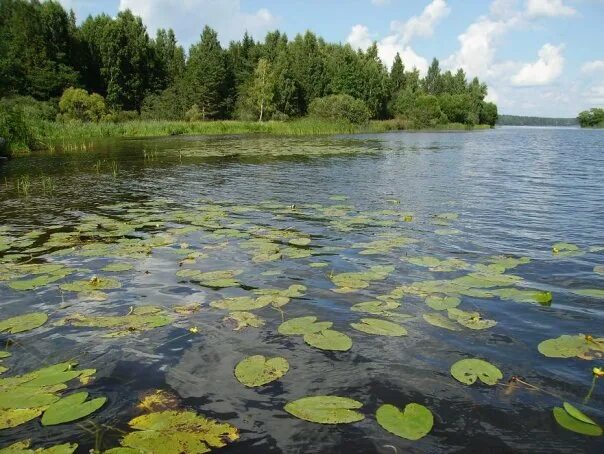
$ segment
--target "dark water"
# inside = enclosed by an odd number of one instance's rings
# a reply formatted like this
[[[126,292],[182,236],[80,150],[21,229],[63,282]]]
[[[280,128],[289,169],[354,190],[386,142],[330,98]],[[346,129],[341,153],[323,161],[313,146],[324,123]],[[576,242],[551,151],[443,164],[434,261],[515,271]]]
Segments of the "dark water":
[[[143,393],[159,389],[170,390],[182,399],[179,405],[239,427],[242,438],[222,450],[226,452],[379,452],[510,452],[604,452],[604,440],[564,431],[552,418],[552,409],[565,401],[581,404],[592,384],[592,367],[604,365],[604,361],[545,358],[536,348],[541,341],[565,334],[604,336],[604,300],[575,296],[570,289],[604,288],[604,276],[592,272],[595,265],[604,265],[604,251],[563,258],[552,256],[552,244],[562,240],[582,247],[604,246],[604,131],[505,128],[479,133],[405,133],[329,138],[179,138],[109,142],[84,153],[65,153],[16,159],[0,169],[0,223],[13,233],[58,226],[68,230],[89,214],[120,216],[104,206],[132,201],[131,207],[152,207],[156,220],[173,210],[194,210],[203,203],[261,208],[253,212],[229,214],[229,220],[310,233],[315,256],[256,264],[238,245],[240,240],[216,237],[204,230],[178,238],[195,249],[215,245],[194,267],[204,270],[242,269],[239,279],[248,288],[284,288],[297,282],[308,286],[307,294],[283,307],[285,319],[311,314],[335,323],[333,327],[354,339],[350,352],[325,352],[307,346],[300,337],[285,337],[276,333],[283,315],[268,307],[254,312],[266,320],[265,327],[237,332],[222,321],[226,313],[206,305],[222,296],[246,295],[244,289],[211,290],[175,277],[179,258],[161,248],[137,263],[134,271],[118,275],[124,285],[103,302],[85,303],[51,285],[32,292],[15,292],[0,282],[0,319],[38,309],[51,314],[48,325],[17,337],[5,376],[76,358],[82,368],[98,368],[97,379],[85,389],[110,401],[86,423],[43,428],[38,420],[0,433],[0,448],[29,437],[38,445],[72,441],[80,443],[80,452],[117,446],[128,421],[141,413],[135,408]],[[452,332],[426,324],[421,316],[427,308],[420,297],[405,295],[400,311],[416,317],[404,323],[410,334],[400,338],[370,336],[349,328],[359,317],[349,306],[374,299],[401,285],[428,279],[450,279],[464,273],[433,273],[400,260],[404,255],[454,257],[473,263],[498,254],[531,257],[531,262],[508,272],[523,277],[523,286],[553,292],[552,306],[463,297],[460,309],[475,310],[499,323],[489,330]],[[201,311],[168,326],[124,338],[102,339],[98,330],[54,326],[54,322],[75,312],[124,314],[131,305],[150,304],[167,308],[196,301],[206,303]],[[328,427],[296,419],[282,410],[286,402],[310,395],[339,395],[362,401],[365,421]],[[410,402],[422,403],[434,413],[434,428],[427,437],[413,443],[389,434],[376,423],[375,410],[384,403],[403,406]],[[243,357],[256,354],[287,357],[292,368],[284,378],[261,389],[244,388],[233,376],[233,368]],[[333,228],[338,216],[318,217],[317,206],[352,205],[360,213],[394,210],[413,213],[413,223],[356,226],[348,232]],[[462,385],[449,376],[452,363],[467,357],[480,357],[498,366],[505,376],[500,386]],[[377,264],[393,264],[397,269],[386,279],[352,294],[335,294],[327,274],[362,270]],[[360,255],[353,243],[374,241],[383,233],[397,233],[421,240],[417,243],[377,255]],[[600,379],[583,411],[604,424],[604,383]],[[459,235],[435,235],[434,214],[456,212],[460,218],[451,225]],[[72,266],[98,270],[106,260],[65,255],[57,259]],[[511,376],[518,376],[540,390],[504,386]],[[29,177],[28,195],[16,191],[17,179]],[[51,176],[52,189],[43,189],[42,175]],[[328,262],[326,268],[310,268],[310,262]],[[190,326],[199,326],[199,335],[187,335]],[[335,194],[349,197],[344,202],[329,199]]]

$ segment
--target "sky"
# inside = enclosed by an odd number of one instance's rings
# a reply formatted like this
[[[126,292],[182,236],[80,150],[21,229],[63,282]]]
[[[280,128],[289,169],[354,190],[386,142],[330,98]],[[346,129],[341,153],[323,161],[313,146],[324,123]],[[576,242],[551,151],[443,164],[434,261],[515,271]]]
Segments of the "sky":
[[[496,102],[502,114],[574,117],[581,111],[591,107],[604,107],[604,0],[269,0],[59,0],[63,5],[75,11],[80,22],[91,14],[106,13],[114,17],[119,10],[130,9],[142,18],[152,36],[158,28],[173,28],[180,42],[186,47],[197,41],[204,26],[209,25],[216,29],[223,44],[240,39],[245,30],[261,41],[268,31],[279,29],[291,37],[310,29],[330,42],[350,43],[353,47],[364,49],[377,41],[380,57],[389,67],[396,53],[400,53],[407,68],[417,67],[424,74],[433,57],[439,58],[443,69],[463,68],[470,77],[477,76],[489,86],[489,100]]]

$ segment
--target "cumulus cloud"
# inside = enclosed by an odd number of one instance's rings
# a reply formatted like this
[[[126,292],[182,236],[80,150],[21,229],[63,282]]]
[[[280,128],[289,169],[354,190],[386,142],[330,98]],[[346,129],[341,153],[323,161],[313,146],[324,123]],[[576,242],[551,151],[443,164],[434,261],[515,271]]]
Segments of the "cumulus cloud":
[[[271,14],[269,10],[263,8],[253,12],[242,11],[240,0],[120,0],[119,10],[131,9],[135,14],[140,15],[152,35],[159,28],[174,28],[176,34],[181,42],[187,45],[196,42],[205,24],[217,30],[220,40],[225,44],[232,40],[239,40],[246,30],[257,38],[262,38],[265,33],[277,25],[278,19]]]
[[[600,72],[600,71],[604,72],[604,60],[593,60],[595,61],[590,61],[585,63],[582,67],[581,70],[583,73],[587,73]]]
[[[431,37],[438,23],[451,12],[445,0],[432,0],[424,9],[420,15],[411,17],[406,22],[392,21],[391,26],[391,33],[385,37],[377,41],[379,56],[387,66],[391,66],[396,54],[400,54],[407,68],[417,68],[423,75],[427,72],[428,62],[425,58],[417,54],[410,45],[410,41],[416,37]],[[347,38],[347,42],[355,48],[366,49],[376,40],[366,25],[358,24],[353,26]]]
[[[562,54],[563,46],[557,46],[547,43],[539,50],[538,59],[536,62],[523,65],[519,72],[514,75],[511,80],[512,84],[516,86],[531,86],[548,85],[559,77],[562,73],[564,65],[564,58]]]
[[[576,14],[576,10],[573,8],[564,4],[562,0],[527,0],[526,15],[531,18],[546,17],[571,16]]]

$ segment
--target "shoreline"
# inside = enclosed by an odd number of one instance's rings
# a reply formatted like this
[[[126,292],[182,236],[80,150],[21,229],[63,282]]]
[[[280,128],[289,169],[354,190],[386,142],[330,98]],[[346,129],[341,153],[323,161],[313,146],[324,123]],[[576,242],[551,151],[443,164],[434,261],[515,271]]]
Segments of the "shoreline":
[[[372,134],[394,132],[473,132],[491,129],[490,125],[477,125],[473,127],[457,123],[452,123],[426,128],[412,128],[410,122],[402,120],[374,120],[362,126],[344,122],[330,122],[309,118],[304,118],[285,122],[270,121],[262,123],[230,120],[201,122],[138,120],[120,123],[73,123],[41,122],[32,126],[37,145],[34,149],[18,144],[13,145],[12,156],[22,156],[34,153],[41,153],[58,150],[85,151],[96,141],[104,139],[160,138],[182,136],[209,136],[216,137],[233,135],[240,136],[249,136],[262,135],[280,137],[322,136],[357,134]]]

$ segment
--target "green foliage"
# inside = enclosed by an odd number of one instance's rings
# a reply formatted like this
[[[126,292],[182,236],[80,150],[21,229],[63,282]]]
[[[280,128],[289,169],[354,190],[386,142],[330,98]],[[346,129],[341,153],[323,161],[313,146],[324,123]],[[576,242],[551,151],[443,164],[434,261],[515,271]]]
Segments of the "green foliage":
[[[35,137],[35,133],[30,125],[26,120],[24,112],[22,108],[15,106],[7,105],[3,102],[0,102],[0,137],[7,142],[4,146],[0,145],[0,156],[8,154],[13,150],[18,150],[23,149],[27,150],[36,149],[38,142]]]
[[[580,125],[584,128],[589,127],[604,127],[604,109],[600,108],[593,108],[589,110],[581,112],[578,116],[578,120]]]
[[[102,96],[95,94],[88,94],[85,89],[74,88],[72,87],[65,90],[59,102],[60,115],[63,120],[74,120],[86,122],[99,122],[107,113],[107,107]]]
[[[448,122],[447,116],[442,112],[437,96],[431,95],[422,95],[417,98],[411,111],[411,115],[415,123],[416,127],[420,128],[427,127],[434,127],[438,125],[445,124]]]
[[[263,386],[276,380],[284,376],[289,371],[289,363],[285,358],[279,357],[267,358],[261,355],[247,357],[236,365],[234,373],[237,380],[246,386],[251,387],[256,387]]]
[[[41,421],[43,426],[47,426],[63,424],[81,419],[93,413],[102,407],[106,403],[107,399],[102,397],[86,401],[88,397],[88,392],[80,392],[64,397],[50,405],[44,413]]]
[[[478,380],[487,385],[495,385],[499,380],[503,378],[503,375],[497,367],[485,361],[478,359],[466,359],[456,362],[451,368],[451,374],[454,378],[462,383],[470,385],[473,384]]]
[[[557,423],[562,427],[570,431],[584,435],[593,436],[601,436],[603,432],[602,428],[594,421],[582,412],[567,402],[564,401],[563,408],[557,407],[553,409],[553,415]]]
[[[335,396],[314,396],[304,398],[288,403],[285,407],[285,411],[298,418],[308,421],[323,424],[337,424],[357,422],[363,420],[364,416],[355,410],[362,408],[362,404],[355,400],[343,397]]]
[[[312,101],[309,107],[309,114],[314,117],[338,121],[347,121],[354,124],[363,124],[367,122],[371,114],[363,102],[348,95],[331,95],[323,98],[318,98]]]
[[[402,411],[394,405],[386,404],[379,407],[376,413],[376,417],[378,424],[388,431],[399,437],[414,441],[422,438],[428,434],[431,430],[434,422],[432,413],[425,407],[419,404],[413,403],[409,403]]]

